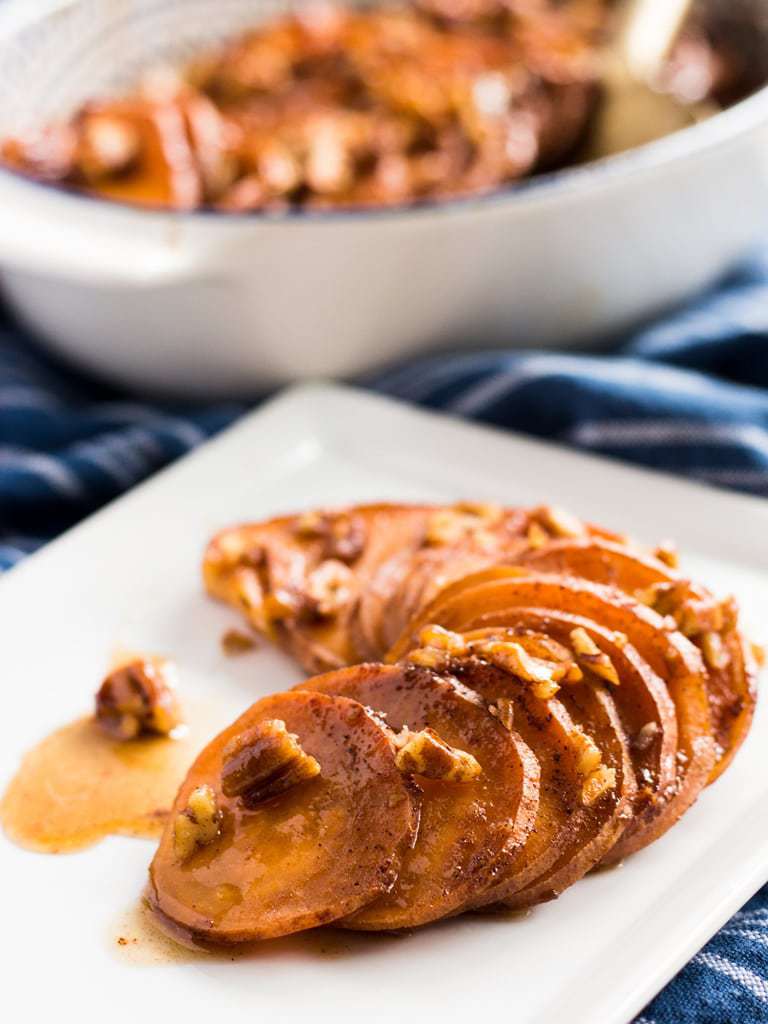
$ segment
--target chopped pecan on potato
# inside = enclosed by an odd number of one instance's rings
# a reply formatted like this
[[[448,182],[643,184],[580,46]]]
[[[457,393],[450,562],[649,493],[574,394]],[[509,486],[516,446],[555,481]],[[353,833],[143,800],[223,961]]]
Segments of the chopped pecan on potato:
[[[401,771],[437,780],[449,782],[471,782],[478,778],[482,771],[480,764],[472,754],[452,747],[440,738],[433,729],[427,727],[416,733],[407,729],[398,737],[399,747],[396,759],[397,766]]]
[[[577,730],[575,736],[578,746],[578,756],[577,767],[584,780],[581,793],[582,802],[586,806],[591,806],[604,794],[616,786],[616,770],[604,764],[602,752],[593,739],[581,730]]]
[[[500,506],[488,503],[460,502],[453,506],[434,511],[427,522],[425,534],[425,545],[436,547],[454,545],[468,539],[480,545],[491,539],[489,529],[498,524],[504,514]]]
[[[679,567],[679,556],[677,546],[670,540],[665,540],[652,551],[654,557],[670,568],[675,569]]]
[[[76,158],[80,170],[87,180],[95,182],[102,178],[128,171],[139,157],[141,152],[141,138],[136,126],[127,119],[108,112],[92,111],[84,114],[80,123],[80,135]]]
[[[679,631],[689,638],[698,638],[710,632],[720,633],[730,631],[735,627],[738,616],[738,611],[735,600],[731,596],[722,601],[707,593],[698,593],[689,580],[679,579],[673,581],[656,583],[635,592],[636,598],[663,616],[672,616]]]
[[[220,835],[222,814],[218,808],[215,794],[211,786],[204,784],[196,788],[190,793],[185,807],[175,817],[173,823],[173,844],[175,853],[180,860],[185,861],[198,849],[212,842]]]
[[[130,740],[145,734],[169,735],[182,721],[181,709],[170,679],[170,666],[159,659],[136,659],[113,670],[102,682],[95,699],[95,719],[102,730],[117,740]]]
[[[225,944],[280,937],[351,915],[390,891],[398,875],[402,858],[412,846],[419,820],[419,792],[395,765],[396,751],[389,731],[357,701],[320,694],[292,692],[260,699],[200,752],[178,792],[172,813],[150,867],[149,905],[190,939]],[[244,806],[241,793],[252,794],[251,783],[264,788],[285,764],[284,753],[290,765],[317,763],[323,770],[308,783],[293,786],[276,799],[265,800],[252,809]],[[222,763],[229,764],[225,788],[222,778]],[[228,796],[226,790],[233,788],[239,795]]]
[[[305,595],[308,610],[321,617],[332,617],[350,604],[353,598],[355,579],[354,574],[344,562],[337,559],[327,559],[308,574]]]
[[[632,737],[630,745],[633,750],[639,752],[647,751],[657,739],[660,735],[661,729],[658,723],[654,721],[649,721],[643,725],[636,735]]]
[[[341,513],[316,511],[307,513],[299,517],[295,526],[296,535],[302,539],[321,541],[321,558],[325,560],[334,560],[349,564],[355,561],[363,551],[366,541],[366,527],[364,521],[360,515]]]
[[[538,523],[550,536],[557,538],[574,538],[583,536],[586,532],[583,522],[571,513],[559,506],[541,506],[533,511],[533,521]]]
[[[227,798],[239,797],[245,806],[251,808],[319,775],[322,770],[317,760],[303,750],[297,737],[288,731],[282,720],[266,720],[240,734],[225,747],[222,754],[222,790]]]
[[[409,663],[438,671],[447,669],[452,658],[464,656],[468,653],[468,646],[461,635],[444,629],[435,625],[424,626],[419,635],[419,647],[410,652],[406,658]]]
[[[510,732],[514,725],[514,701],[508,698],[497,696],[495,702],[489,706],[489,712]]]
[[[598,646],[583,627],[578,627],[571,632],[570,637],[577,660],[585,667],[589,668],[593,673],[613,685],[617,686],[621,683],[617,670],[610,657],[604,652]]]
[[[492,664],[510,673],[525,682],[532,684],[533,694],[542,699],[548,699],[558,692],[560,683],[568,673],[569,667],[566,663],[560,663],[531,655],[520,642],[510,639],[496,639],[492,638],[472,643],[472,651]]]
[[[615,769],[600,765],[586,777],[582,791],[582,801],[586,806],[590,806],[597,802],[602,796],[614,789],[616,781]]]

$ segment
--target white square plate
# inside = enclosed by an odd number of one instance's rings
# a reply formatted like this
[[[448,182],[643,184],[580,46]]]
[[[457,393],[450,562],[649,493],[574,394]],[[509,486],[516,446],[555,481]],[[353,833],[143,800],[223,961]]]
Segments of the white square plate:
[[[198,564],[207,537],[226,524],[307,506],[376,500],[493,500],[515,504],[557,501],[594,520],[652,541],[675,536],[684,548],[685,564],[716,588],[737,593],[751,620],[763,628],[768,618],[768,504],[442,418],[344,388],[317,386],[291,390],[198,451],[93,517],[0,580],[0,647],[5,705],[0,720],[0,780],[10,777],[24,748],[83,711],[115,648],[151,650],[177,659],[186,693],[218,698],[233,714],[257,697],[296,682],[299,673],[280,655],[267,649],[241,659],[225,659],[218,638],[232,616],[202,594]],[[221,1024],[232,1020],[413,1021],[438,1017],[447,1024],[500,1014],[503,1021],[606,1024],[628,1021],[768,877],[768,725],[764,701],[750,737],[730,770],[668,835],[617,870],[595,874],[525,918],[467,917],[402,937],[301,938],[268,945],[244,962],[202,957],[140,965],[116,951],[116,921],[136,901],[153,847],[149,842],[115,837],[83,853],[60,856],[33,855],[0,840],[3,921],[0,952],[7,1019],[59,1019],[66,1009],[83,1021],[160,1019]]]

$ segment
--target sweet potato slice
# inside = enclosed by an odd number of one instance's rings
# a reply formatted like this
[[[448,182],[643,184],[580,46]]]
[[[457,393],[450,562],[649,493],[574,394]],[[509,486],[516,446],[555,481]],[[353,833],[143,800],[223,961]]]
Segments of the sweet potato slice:
[[[454,508],[380,504],[335,511],[318,511],[230,528],[217,534],[208,546],[203,563],[204,580],[209,593],[239,609],[253,626],[289,652],[310,674],[381,656],[420,606],[449,581],[510,555],[524,545],[521,534],[522,513],[489,506],[458,506]]]
[[[446,743],[473,756],[482,770],[474,781],[457,782],[415,777],[422,791],[420,829],[414,847],[404,855],[398,879],[390,892],[343,921],[346,927],[363,930],[392,930],[418,926],[458,912],[469,902],[475,900],[509,872],[534,825],[538,803],[539,767],[535,757],[516,732],[505,729],[474,693],[453,681],[420,667],[364,665],[310,680],[305,684],[317,691],[350,697],[383,714],[391,729],[432,730]]]
[[[381,620],[381,608],[389,593],[387,574],[378,572],[397,553],[416,551],[423,540],[430,506],[394,506],[381,504],[336,511],[319,510],[226,529],[217,534],[208,545],[203,562],[204,582],[210,594],[238,608],[253,626],[291,654],[311,674],[358,662],[373,655],[385,643],[378,633]]]
[[[572,643],[571,634],[581,627],[611,659],[621,681],[620,686],[610,687],[609,694],[627,738],[637,786],[633,804],[633,816],[621,839],[628,839],[637,831],[647,828],[653,816],[661,811],[668,794],[676,788],[680,765],[677,759],[677,723],[675,707],[664,683],[630,644],[610,631],[585,618],[556,610],[514,607],[500,612],[481,615],[470,623],[470,627],[502,627],[513,630],[532,630],[566,646]],[[581,701],[582,684],[562,685],[558,696],[578,723],[582,721],[574,705]],[[585,683],[592,691],[600,689],[600,680],[585,673]]]
[[[447,586],[478,571],[489,568],[501,556],[495,551],[490,553],[471,541],[450,547],[426,548],[410,554],[406,573],[400,572],[400,584],[392,590],[389,600],[384,608],[380,636],[382,641],[376,655],[381,658],[402,633],[409,621],[439,593]]]
[[[82,111],[78,125],[79,143],[75,152],[76,170],[73,175],[84,190],[113,200],[152,207],[191,209],[200,203],[202,187],[195,156],[189,143],[184,113],[175,103],[152,102],[127,98],[89,105]],[[117,158],[117,165],[110,166],[110,155]],[[120,166],[120,151],[125,164]]]
[[[354,575],[339,568],[339,574],[346,577],[343,598],[338,594],[333,614],[315,614],[307,598],[310,575],[322,562],[323,539],[309,536],[304,542],[297,534],[299,517],[283,517],[266,522],[230,528],[217,534],[208,545],[203,562],[203,577],[208,592],[238,609],[253,627],[290,653],[308,672],[323,671],[342,666],[355,659],[356,651],[350,639],[349,621],[358,595]]]
[[[696,629],[695,622],[689,630],[691,640],[704,654],[712,729],[718,748],[718,758],[708,781],[713,782],[728,765],[748,733],[756,705],[756,670],[748,644],[738,630],[734,615],[728,615],[725,621],[717,622],[718,629]],[[649,554],[627,546],[596,538],[555,541],[538,550],[530,550],[521,554],[518,561],[544,572],[568,573],[594,582],[611,584],[632,595],[645,592],[657,585],[685,583],[693,606],[697,604],[705,610],[717,607],[717,602],[702,585],[685,581],[683,576]],[[714,642],[718,645],[716,654],[711,652]]]
[[[599,862],[628,825],[636,784],[625,735],[611,697],[596,686],[584,685],[579,700],[570,698],[570,689],[563,686],[557,697],[537,697],[534,686],[486,659],[483,644],[513,641],[535,658],[557,657],[543,648],[547,639],[533,634],[495,629],[483,629],[462,634],[470,648],[466,655],[451,658],[448,668],[499,713],[507,717],[538,757],[541,769],[541,794],[535,830],[510,873],[467,905],[474,908],[500,902],[517,909],[556,897]],[[571,708],[559,699],[562,691]],[[602,778],[603,784],[591,789]]]
[[[359,600],[351,621],[352,636],[356,648],[358,661],[377,660],[388,643],[383,633],[385,612],[392,595],[400,589],[409,572],[411,559],[423,544],[429,518],[433,511],[430,506],[379,506],[374,509],[355,510],[366,517],[367,529],[365,549],[355,569],[360,585]]]
[[[288,692],[261,699],[202,751],[180,789],[170,819],[150,869],[150,901],[157,912],[191,938],[224,944],[281,936],[350,915],[390,890],[396,880],[402,856],[410,845],[417,825],[418,804],[412,787],[395,765],[396,752],[389,731],[356,701],[308,692]],[[284,723],[283,738],[299,743],[303,757],[314,760],[320,774],[305,773],[291,788],[280,790],[287,774],[276,769],[269,778],[273,790],[260,791],[258,800],[230,782],[240,771],[231,746],[262,730],[276,728]],[[202,844],[180,851],[177,819],[191,815],[199,823],[194,800],[207,793],[216,810],[205,822],[213,834],[202,834]],[[225,765],[229,784],[221,779]]]
[[[646,845],[665,832],[693,802],[707,781],[716,756],[714,740],[712,736],[705,674],[701,658],[695,647],[656,613],[632,600],[621,591],[571,578],[543,575],[521,576],[519,571],[511,570],[506,578],[503,569],[496,568],[449,587],[411,625],[389,654],[388,660],[398,660],[413,646],[422,626],[434,622],[451,629],[461,630],[490,623],[493,617],[509,609],[534,607],[575,614],[627,638],[638,654],[665,683],[675,707],[677,720],[678,766],[675,784],[654,804],[652,817],[628,830],[609,854],[608,860],[617,859]]]

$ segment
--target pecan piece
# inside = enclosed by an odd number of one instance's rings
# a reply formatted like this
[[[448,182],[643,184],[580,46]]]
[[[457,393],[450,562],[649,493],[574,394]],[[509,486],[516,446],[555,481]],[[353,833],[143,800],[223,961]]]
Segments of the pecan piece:
[[[545,530],[553,536],[560,538],[576,538],[584,536],[585,528],[581,520],[566,510],[556,506],[542,506],[534,511],[534,516]]]
[[[528,525],[526,536],[529,547],[534,550],[539,550],[547,544],[550,538],[548,533],[544,529],[538,522],[533,521]]]
[[[444,671],[449,667],[451,656],[444,650],[431,647],[422,647],[411,651],[406,657],[406,661],[411,664],[438,672]]]
[[[456,544],[465,540],[471,540],[489,549],[493,544],[493,535],[488,528],[498,524],[504,514],[500,506],[486,503],[461,502],[450,508],[441,508],[432,513],[426,525],[424,541],[427,546],[446,546]]]
[[[701,638],[701,649],[706,665],[715,671],[723,669],[729,664],[729,656],[728,651],[724,644],[720,633],[713,631],[708,631],[703,634]]]
[[[495,704],[489,707],[489,712],[498,720],[501,725],[509,731],[512,731],[514,723],[514,703],[511,699],[500,697],[496,699]]]
[[[313,510],[302,513],[296,520],[293,528],[295,535],[301,539],[311,539],[322,537],[326,530],[328,519],[328,515],[317,510]]]
[[[445,629],[437,625],[427,625],[420,630],[419,637],[419,647],[408,654],[406,660],[412,664],[438,671],[447,669],[452,658],[464,656],[469,652],[469,646],[461,635]]]
[[[252,650],[256,647],[256,641],[254,637],[237,629],[229,628],[221,637],[221,646],[224,653],[229,656],[237,656]]]
[[[617,687],[620,683],[618,673],[610,657],[601,650],[582,626],[571,631],[570,636],[577,659],[581,664],[606,681]]]
[[[574,735],[574,741],[578,751],[577,769],[581,775],[585,777],[589,776],[601,763],[602,757],[601,751],[592,738],[579,729]]]
[[[344,562],[337,559],[327,559],[309,574],[306,587],[306,596],[309,607],[314,613],[322,617],[332,617],[349,605],[352,599],[355,575]]]
[[[167,735],[182,722],[180,706],[168,678],[170,666],[157,660],[136,659],[112,671],[103,681],[95,697],[95,718],[100,728],[114,739],[131,740],[143,734]]]
[[[106,112],[102,113],[93,113],[85,114],[82,124],[77,159],[80,170],[86,179],[93,181],[126,171],[135,163],[141,151],[141,140],[136,126],[126,119]]]
[[[534,695],[542,699],[548,699],[558,691],[560,683],[569,671],[570,666],[566,663],[560,663],[543,659],[529,654],[522,645],[514,641],[496,640],[490,640],[472,644],[472,651],[497,667],[531,684]]]
[[[349,564],[356,560],[363,551],[367,537],[366,525],[362,517],[354,514],[311,511],[302,515],[297,519],[294,529],[298,537],[309,540],[318,539],[322,541],[321,557],[326,560],[336,560]]]
[[[419,642],[421,647],[430,647],[445,651],[455,656],[460,656],[466,654],[468,649],[467,643],[461,634],[450,631],[438,625],[433,624],[423,627],[419,635]]]
[[[480,519],[487,525],[492,525],[497,523],[502,519],[504,512],[502,506],[494,503],[466,501],[460,501],[454,507],[457,512]]]
[[[657,583],[636,592],[635,597],[662,616],[671,616],[674,620],[676,628],[688,638],[697,638],[709,632],[719,633],[734,628],[738,617],[738,609],[733,597],[721,602],[710,596],[697,596],[691,592],[689,581],[681,580],[672,583],[666,582]]]
[[[266,720],[236,737],[225,747],[222,757],[222,790],[226,797],[238,797],[248,809],[253,809],[259,804],[319,775],[322,769],[316,759],[304,751],[297,736],[288,732],[283,720]]]
[[[217,806],[215,793],[209,785],[201,785],[190,793],[185,809],[178,814],[174,821],[174,850],[181,861],[187,860],[197,849],[214,841],[221,833],[221,824],[222,816]]]
[[[607,792],[615,788],[616,782],[616,774],[615,769],[601,765],[587,777],[582,787],[582,803],[586,806],[590,806],[596,802]]]
[[[400,745],[396,758],[396,764],[399,770],[406,773],[419,775],[431,779],[453,782],[470,782],[478,778],[482,771],[480,764],[472,754],[453,747],[443,741],[434,730],[428,727],[419,732],[413,733],[406,729],[398,738]]]
[[[430,515],[425,532],[425,544],[429,546],[439,546],[456,544],[469,533],[467,516],[448,509],[442,509]]]
[[[653,556],[664,564],[673,569],[678,568],[679,564],[679,557],[676,545],[671,540],[665,540],[653,550]]]
[[[355,515],[342,515],[334,517],[329,529],[324,549],[324,557],[331,559],[337,559],[348,564],[354,561],[362,554],[366,541],[366,526],[362,517]]]
[[[658,723],[654,721],[649,721],[643,725],[634,737],[630,740],[630,746],[634,751],[643,752],[649,749],[661,731]]]
[[[590,806],[594,803],[607,791],[614,788],[616,784],[616,770],[602,764],[602,753],[600,749],[590,736],[578,729],[573,736],[578,753],[577,770],[583,779],[581,795],[582,803],[586,806]]]

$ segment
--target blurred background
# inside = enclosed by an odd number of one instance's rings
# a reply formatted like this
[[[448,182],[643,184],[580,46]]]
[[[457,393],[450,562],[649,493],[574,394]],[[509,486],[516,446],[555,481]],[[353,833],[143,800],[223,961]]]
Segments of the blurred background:
[[[304,378],[340,378],[431,406],[758,494],[768,491],[765,232],[768,191],[768,5],[758,0],[422,0],[399,4],[260,3],[249,0],[1,0],[0,268],[3,308],[0,390],[0,553],[7,564],[214,432],[282,385]]]

